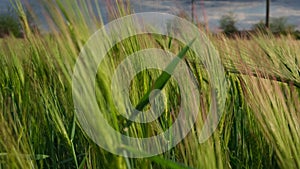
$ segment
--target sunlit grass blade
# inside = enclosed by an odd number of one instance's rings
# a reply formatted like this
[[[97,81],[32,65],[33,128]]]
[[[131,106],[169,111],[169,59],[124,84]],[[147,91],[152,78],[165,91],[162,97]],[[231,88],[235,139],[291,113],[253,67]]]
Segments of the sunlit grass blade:
[[[183,59],[186,54],[195,40],[195,39],[185,46],[171,62],[165,69],[162,73],[156,80],[153,85],[146,93],[141,99],[137,105],[135,106],[136,110],[141,111],[149,102],[149,98],[151,91],[157,89],[162,90],[167,83],[179,62]],[[136,117],[138,113],[134,112],[129,119],[132,119]],[[125,124],[125,128],[129,127],[132,123],[132,121],[128,121],[126,125]],[[155,96],[156,95],[152,96],[155,97]]]

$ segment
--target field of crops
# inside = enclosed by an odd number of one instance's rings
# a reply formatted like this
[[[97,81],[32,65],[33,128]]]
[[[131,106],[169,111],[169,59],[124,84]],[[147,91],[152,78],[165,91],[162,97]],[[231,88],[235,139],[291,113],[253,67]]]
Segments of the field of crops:
[[[142,138],[150,137],[166,131],[178,116],[181,94],[176,79],[166,76],[164,71],[152,69],[139,72],[130,83],[129,99],[140,111],[149,109],[149,99],[147,92],[153,88],[162,89],[164,108],[160,117],[156,120],[149,123],[129,123],[116,108],[116,104],[125,110],[128,105],[120,96],[117,103],[111,87],[113,73],[127,56],[144,49],[155,48],[169,51],[182,58],[181,62],[187,66],[192,77],[196,79],[195,83],[200,96],[199,107],[195,111],[199,112],[191,129],[181,142],[163,153],[143,158],[126,158],[126,154],[116,155],[98,146],[82,126],[73,100],[76,93],[72,92],[72,78],[77,59],[82,48],[93,33],[103,26],[100,19],[91,13],[89,3],[82,1],[65,1],[71,4],[62,4],[58,0],[55,4],[48,2],[47,22],[52,29],[52,34],[37,35],[30,30],[21,6],[17,6],[23,25],[26,38],[20,39],[9,37],[0,40],[0,168],[126,168],[130,169],[137,168],[241,168],[300,168],[300,43],[289,36],[275,37],[270,34],[258,34],[249,39],[237,38],[229,38],[223,35],[206,34],[217,52],[206,51],[207,58],[213,58],[217,53],[224,68],[224,73],[227,86],[225,102],[222,110],[215,109],[223,112],[216,129],[208,140],[200,143],[199,137],[214,99],[211,94],[214,90],[212,83],[216,79],[209,74],[204,62],[189,47],[178,40],[160,35],[141,34],[129,37],[114,45],[99,66],[95,82],[95,90],[86,90],[96,96],[98,107],[103,113],[103,117],[115,130],[131,137]],[[103,126],[94,124],[103,134],[100,139],[108,146],[118,150],[122,149],[134,153],[136,147],[129,147],[117,145]],[[114,8],[110,6],[111,19],[126,15],[130,12],[128,5],[120,4]],[[174,136],[169,135],[164,141],[172,141]],[[83,100],[79,104],[84,105],[87,101]],[[96,110],[95,106],[87,110]],[[127,30],[120,30],[120,34]]]

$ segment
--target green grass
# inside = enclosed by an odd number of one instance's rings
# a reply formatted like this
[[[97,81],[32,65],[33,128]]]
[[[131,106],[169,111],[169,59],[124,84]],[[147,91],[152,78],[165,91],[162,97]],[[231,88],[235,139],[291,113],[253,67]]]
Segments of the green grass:
[[[216,131],[206,142],[199,144],[198,137],[211,103],[210,93],[211,89],[209,77],[201,61],[190,50],[186,53],[185,62],[197,80],[197,85],[201,93],[199,115],[193,128],[190,132],[180,143],[170,150],[162,154],[147,158],[126,158],[115,155],[101,148],[91,140],[83,130],[75,115],[72,94],[72,76],[74,65],[81,48],[95,29],[90,29],[88,25],[93,22],[99,29],[103,24],[89,11],[90,1],[65,1],[65,5],[57,1],[58,6],[47,2],[48,16],[47,21],[53,29],[53,35],[34,35],[27,30],[26,24],[22,24],[26,30],[27,39],[17,39],[10,37],[0,40],[0,168],[163,168],[300,168],[300,52],[299,48],[300,42],[294,40],[290,37],[274,37],[270,35],[261,35],[250,40],[238,39],[229,39],[225,36],[215,36],[207,35],[218,51],[225,69],[228,88],[224,113]],[[110,87],[111,82],[109,78],[120,62],[129,55],[140,50],[154,47],[163,49],[178,54],[186,46],[175,39],[171,40],[165,36],[155,35],[138,35],[126,39],[114,46],[101,65],[96,78],[96,90],[97,102],[101,110],[105,110],[108,106],[112,111],[102,113],[110,125],[119,130],[126,126],[126,121],[115,108]],[[165,109],[161,117],[157,120],[148,124],[141,124],[133,123],[127,133],[133,137],[148,137],[164,131],[172,124],[178,113],[179,91],[175,80],[171,77],[163,88]],[[161,75],[163,71],[150,70],[141,72],[131,81],[130,99],[136,106]],[[111,18],[122,16],[129,13],[129,7],[119,3],[116,9],[109,5]],[[124,147],[133,151],[132,147]],[[20,15],[23,11],[19,6]],[[84,10],[79,10],[80,5]],[[112,142],[106,142],[113,146]]]

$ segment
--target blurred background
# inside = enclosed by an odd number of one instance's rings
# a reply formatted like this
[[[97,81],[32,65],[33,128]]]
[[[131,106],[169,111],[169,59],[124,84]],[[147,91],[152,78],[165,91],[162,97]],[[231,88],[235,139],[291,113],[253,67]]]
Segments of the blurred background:
[[[235,25],[240,30],[247,30],[252,29],[253,25],[265,20],[266,10],[266,0],[130,0],[131,8],[133,12],[165,12],[177,15],[184,15],[190,19],[207,25],[210,31],[214,32],[218,32],[220,27],[220,20],[222,16],[230,14],[236,21]],[[300,30],[300,0],[270,0],[270,18],[277,18],[282,17],[289,24],[294,25],[295,29]],[[21,0],[25,5],[25,1],[41,18],[40,21],[37,25],[43,32],[48,30],[44,19],[42,19],[42,15],[41,0]],[[100,5],[104,22],[108,22],[107,7],[107,3],[115,2],[112,0],[97,0]],[[0,13],[8,13],[12,11],[10,4],[10,0],[0,0]]]

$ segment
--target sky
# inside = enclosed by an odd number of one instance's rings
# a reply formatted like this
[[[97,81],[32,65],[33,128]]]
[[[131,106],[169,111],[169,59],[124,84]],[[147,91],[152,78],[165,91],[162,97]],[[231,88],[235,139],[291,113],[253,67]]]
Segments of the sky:
[[[204,6],[200,1],[202,0],[196,0],[196,15],[199,21],[204,22],[206,17],[209,24],[209,28],[213,31],[218,30],[220,17],[231,11],[235,16],[237,21],[236,25],[240,30],[250,29],[253,24],[257,23],[265,18],[265,0],[222,0],[216,0],[204,1]],[[191,0],[131,0],[131,5],[135,13],[136,12],[164,12],[172,14],[176,14],[181,11],[183,11],[190,15],[191,11]],[[289,23],[294,24],[299,31],[300,29],[300,0],[271,0],[271,17],[286,17]],[[0,0],[0,12],[5,12],[8,8],[9,0]],[[41,16],[41,12],[37,4],[38,0],[29,0],[30,3],[35,11]],[[40,27],[45,30],[45,23],[41,22]],[[104,5],[101,5],[102,11],[107,11]],[[104,0],[97,0],[102,4]],[[105,12],[103,16],[105,19]]]

